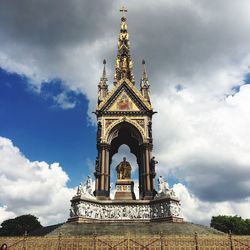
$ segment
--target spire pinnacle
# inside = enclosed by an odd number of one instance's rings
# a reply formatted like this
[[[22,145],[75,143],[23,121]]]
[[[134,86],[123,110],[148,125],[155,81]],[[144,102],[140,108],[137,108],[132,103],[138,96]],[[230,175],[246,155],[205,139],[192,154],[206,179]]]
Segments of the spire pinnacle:
[[[143,58],[142,63],[143,67],[142,78],[142,82],[145,86],[145,84],[148,85],[149,85],[148,80],[146,69],[145,61]]]
[[[105,67],[106,63],[106,61],[104,58],[103,63],[103,73],[101,79],[102,80],[106,80],[107,82],[106,71],[106,65]]]
[[[149,93],[149,89],[150,85],[148,81],[148,78],[146,70],[145,60],[143,58],[142,62],[143,68],[141,82],[140,81],[141,92],[145,99],[147,99],[150,103]]]
[[[104,58],[103,63],[103,70],[98,87],[99,92],[98,95],[98,102],[100,102],[105,98],[108,93],[108,80],[106,74],[106,61]]]
[[[130,53],[130,49],[129,36],[127,29],[127,26],[125,14],[127,11],[124,6],[123,6],[120,12],[122,12],[121,22],[120,27],[120,31],[118,41],[118,51],[116,61],[116,66],[114,78],[114,84],[115,84],[120,80],[124,78],[125,79],[129,79],[133,84],[135,83],[132,66],[132,61]]]
[[[148,88],[150,85],[149,85],[147,73],[146,68],[146,64],[144,58],[142,61],[143,68],[142,75],[141,84],[141,88],[146,87]]]

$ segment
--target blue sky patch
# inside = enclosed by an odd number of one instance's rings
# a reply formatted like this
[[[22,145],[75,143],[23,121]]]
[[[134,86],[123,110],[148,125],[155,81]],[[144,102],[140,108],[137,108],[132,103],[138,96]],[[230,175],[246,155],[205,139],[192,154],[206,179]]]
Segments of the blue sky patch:
[[[28,86],[28,80],[25,78],[16,74],[11,74],[1,69],[0,74],[1,83],[0,88],[0,135],[11,139],[15,145],[19,148],[26,157],[32,161],[45,161],[48,163],[59,162],[60,164],[70,177],[69,186],[75,186],[90,173],[90,164],[94,161],[96,153],[96,147],[95,142],[96,134],[95,127],[89,126],[87,119],[87,108],[88,102],[85,96],[81,94],[76,94],[71,91],[66,93],[61,80],[56,80],[42,84],[41,93],[34,92]],[[54,97],[56,97],[65,92],[70,102],[75,102],[74,108],[64,109],[55,103]]]

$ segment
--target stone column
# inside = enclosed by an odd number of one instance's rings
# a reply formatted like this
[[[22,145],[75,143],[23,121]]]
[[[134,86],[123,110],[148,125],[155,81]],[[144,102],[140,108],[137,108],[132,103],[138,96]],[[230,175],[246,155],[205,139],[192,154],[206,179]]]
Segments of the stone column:
[[[153,198],[154,194],[154,187],[153,180],[150,173],[150,162],[151,158],[152,144],[148,143],[146,143],[142,145],[143,164],[142,165],[142,173],[141,177],[143,178],[142,186],[143,184],[143,193],[142,198],[147,200],[151,200]]]
[[[101,151],[100,147],[97,147],[98,151],[98,156],[96,157],[95,172],[94,174],[96,179],[95,180],[95,189],[94,193],[95,195],[99,192],[100,188],[100,183],[101,179],[100,181],[101,175]]]
[[[105,157],[106,159],[105,155],[106,157],[105,153],[106,155],[105,149],[103,146],[101,149],[101,188],[100,186],[101,190],[104,190],[105,172],[105,164],[106,166]]]
[[[145,194],[146,188],[145,171],[146,173],[145,167],[146,169],[145,161],[146,163],[145,158],[145,149],[144,145],[141,145],[140,148],[140,157],[139,174],[139,189],[140,199],[143,199]]]
[[[109,176],[109,148],[110,148],[109,144],[104,143],[100,143],[97,147],[98,147],[99,157],[99,168],[100,170],[98,174],[94,174],[96,175],[96,183],[97,181],[95,193],[97,199],[109,199],[109,191],[110,193],[109,186],[109,181],[110,183]]]
[[[151,188],[150,177],[150,160],[149,153],[149,149],[147,146],[145,149],[146,168],[146,193],[150,192]]]
[[[142,155],[138,156],[141,158],[137,159],[138,168],[138,172],[139,176],[138,174],[139,187],[138,185],[139,189],[139,199],[142,199],[143,197],[143,188],[142,190],[143,184],[143,175],[142,177],[143,169],[142,171],[143,162]]]
[[[105,147],[105,190],[107,193],[109,198],[110,190],[110,171],[109,158],[109,154],[110,146],[107,144]]]

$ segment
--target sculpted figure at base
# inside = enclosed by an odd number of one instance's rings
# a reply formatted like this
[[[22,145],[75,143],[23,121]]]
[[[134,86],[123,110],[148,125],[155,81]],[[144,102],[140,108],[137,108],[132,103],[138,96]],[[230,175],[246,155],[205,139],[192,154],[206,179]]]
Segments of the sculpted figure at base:
[[[156,197],[157,198],[166,196],[167,197],[176,197],[176,195],[173,189],[171,187],[170,189],[168,183],[161,175],[158,179],[158,193]]]
[[[83,192],[83,190],[82,183],[80,183],[77,189],[77,195],[81,195]]]
[[[89,194],[93,195],[92,183],[92,179],[89,175],[87,178],[86,185],[86,192]]]
[[[126,161],[126,157],[124,157],[122,162],[118,164],[116,168],[117,174],[117,178],[118,180],[125,179],[131,179],[131,172],[132,168],[129,162]]]
[[[80,183],[77,189],[77,196],[79,196],[89,198],[94,198],[92,184],[93,186],[92,179],[90,176],[88,176],[85,184]]]

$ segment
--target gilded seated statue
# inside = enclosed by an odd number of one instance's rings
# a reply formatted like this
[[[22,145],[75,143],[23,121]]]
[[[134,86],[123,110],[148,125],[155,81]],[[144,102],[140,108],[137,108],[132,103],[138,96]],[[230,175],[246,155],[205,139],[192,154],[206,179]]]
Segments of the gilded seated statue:
[[[116,168],[117,174],[117,178],[118,180],[125,179],[131,179],[131,172],[132,168],[129,162],[126,161],[126,157],[124,157],[122,162],[119,163]]]

